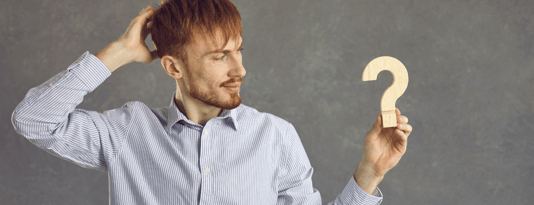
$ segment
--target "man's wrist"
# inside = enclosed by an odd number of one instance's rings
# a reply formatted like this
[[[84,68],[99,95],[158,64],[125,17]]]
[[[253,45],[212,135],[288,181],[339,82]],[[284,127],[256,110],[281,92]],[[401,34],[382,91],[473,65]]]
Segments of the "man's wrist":
[[[371,195],[373,195],[381,181],[383,180],[384,176],[385,175],[378,175],[371,169],[360,164],[358,167],[354,176],[356,183],[365,191]]]
[[[131,56],[128,56],[128,52],[125,52],[126,50],[124,46],[116,41],[111,43],[95,55],[108,69],[112,72],[121,67],[133,61],[131,59]]]

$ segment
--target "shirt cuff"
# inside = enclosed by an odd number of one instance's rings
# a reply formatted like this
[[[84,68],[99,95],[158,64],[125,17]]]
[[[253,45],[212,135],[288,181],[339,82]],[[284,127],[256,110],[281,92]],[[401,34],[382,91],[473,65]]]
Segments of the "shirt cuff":
[[[91,92],[102,83],[111,75],[111,71],[95,56],[87,51],[81,55],[77,60],[68,67],[68,72],[72,72],[77,77],[86,85],[89,92]]]
[[[383,198],[382,193],[378,187],[377,187],[375,193],[374,191],[374,195],[371,195],[363,190],[357,183],[354,178],[352,175],[348,183],[344,189],[340,196],[340,201],[344,204],[379,204],[382,202]]]

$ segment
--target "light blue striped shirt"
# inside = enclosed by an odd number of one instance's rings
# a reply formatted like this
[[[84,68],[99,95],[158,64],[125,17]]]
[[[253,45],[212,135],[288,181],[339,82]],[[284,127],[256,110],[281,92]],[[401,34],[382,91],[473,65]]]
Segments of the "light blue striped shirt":
[[[133,205],[140,204],[223,204],[228,205],[321,204],[321,194],[312,184],[313,169],[300,139],[293,125],[283,119],[269,113],[260,112],[243,104],[232,110],[224,109],[219,116],[211,119],[203,126],[189,120],[176,106],[173,93],[169,107],[150,108],[140,101],[127,102],[120,108],[108,110],[102,113],[74,108],[82,102],[85,95],[91,92],[111,75],[109,69],[97,58],[87,51],[69,67],[37,87],[31,88],[12,114],[12,123],[16,131],[44,151],[82,167],[107,172],[109,179],[109,204]],[[380,204],[383,198],[379,188],[372,196],[360,188],[351,175],[346,186],[336,199],[328,204]]]

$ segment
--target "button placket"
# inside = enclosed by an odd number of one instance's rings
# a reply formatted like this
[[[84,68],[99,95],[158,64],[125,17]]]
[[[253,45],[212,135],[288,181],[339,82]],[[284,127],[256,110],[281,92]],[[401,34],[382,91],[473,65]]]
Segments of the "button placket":
[[[214,130],[208,131],[208,130],[212,129],[215,122],[211,121],[213,122],[206,123],[206,126],[204,126],[202,138],[204,141],[205,142],[203,148],[205,148],[204,156],[211,154],[211,147],[213,147],[214,139],[212,139],[213,136],[215,136],[210,132]],[[205,163],[203,163],[204,171],[205,174],[209,174],[210,170],[210,162],[205,161]],[[217,124],[220,124],[221,122],[222,121],[217,121]],[[211,137],[209,134],[211,133]]]

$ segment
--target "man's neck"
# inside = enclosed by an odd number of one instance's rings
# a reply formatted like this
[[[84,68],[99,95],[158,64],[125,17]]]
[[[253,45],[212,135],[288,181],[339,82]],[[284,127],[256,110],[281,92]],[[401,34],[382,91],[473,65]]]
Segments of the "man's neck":
[[[223,111],[223,109],[221,108],[211,106],[204,108],[200,108],[196,107],[193,103],[182,102],[179,98],[175,98],[175,103],[178,108],[186,117],[188,119],[202,126],[206,126],[205,125],[211,118],[218,117]],[[189,105],[193,105],[194,106],[189,106]]]

